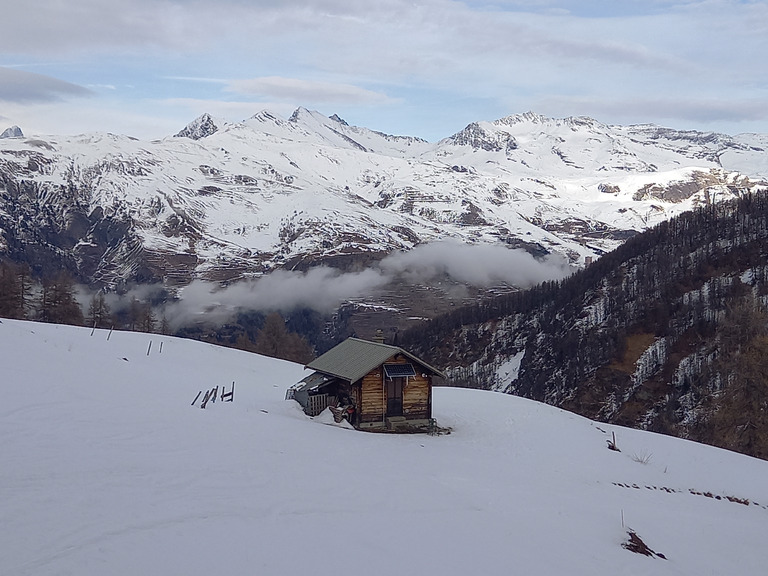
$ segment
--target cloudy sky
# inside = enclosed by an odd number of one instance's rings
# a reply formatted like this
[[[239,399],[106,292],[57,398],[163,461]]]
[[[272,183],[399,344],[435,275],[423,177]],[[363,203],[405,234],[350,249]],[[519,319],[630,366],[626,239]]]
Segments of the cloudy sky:
[[[4,3],[0,39],[0,130],[17,123],[28,134],[71,134],[99,130],[155,139],[175,132],[203,112],[238,122],[265,108],[287,116],[298,106],[339,115],[351,123],[395,134],[419,136],[433,141],[450,135],[474,120],[489,120],[529,110],[549,116],[589,115],[607,123],[654,123],[686,129],[768,133],[768,3],[763,0],[576,0],[375,0],[28,0]]]

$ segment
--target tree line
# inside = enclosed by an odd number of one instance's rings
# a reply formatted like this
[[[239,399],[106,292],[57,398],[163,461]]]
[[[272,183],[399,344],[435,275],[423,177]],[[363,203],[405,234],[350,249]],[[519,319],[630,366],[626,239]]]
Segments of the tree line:
[[[0,264],[0,317],[106,329],[113,329],[166,334],[193,338],[278,358],[304,363],[309,362],[314,356],[314,350],[305,338],[290,330],[284,318],[278,312],[251,315],[248,319],[239,317],[229,325],[198,329],[186,327],[174,328],[164,314],[158,315],[151,302],[142,301],[131,295],[127,303],[113,310],[104,291],[99,291],[87,298],[87,310],[83,310],[78,299],[75,281],[65,270],[39,279],[34,277],[28,265],[2,260]]]

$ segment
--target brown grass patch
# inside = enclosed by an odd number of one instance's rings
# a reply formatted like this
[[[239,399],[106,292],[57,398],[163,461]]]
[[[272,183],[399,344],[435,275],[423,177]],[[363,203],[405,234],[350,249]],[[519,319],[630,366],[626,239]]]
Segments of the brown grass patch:
[[[632,374],[635,370],[635,364],[640,357],[656,340],[656,336],[649,333],[641,333],[628,336],[625,340],[625,351],[620,361],[612,363],[609,367],[626,374]]]

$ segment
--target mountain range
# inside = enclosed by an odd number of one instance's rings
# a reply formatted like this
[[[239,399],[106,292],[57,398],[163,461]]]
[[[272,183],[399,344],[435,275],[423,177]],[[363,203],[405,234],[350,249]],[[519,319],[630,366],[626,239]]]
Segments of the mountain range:
[[[277,269],[304,270],[322,264],[349,269],[422,244],[453,239],[465,244],[502,244],[538,256],[557,254],[576,266],[617,246],[633,234],[692,207],[734,197],[765,185],[768,174],[768,135],[727,135],[667,129],[649,125],[610,126],[586,117],[551,119],[530,112],[489,122],[477,122],[434,144],[415,137],[391,136],[300,108],[288,120],[265,111],[237,124],[202,115],[174,136],[154,141],[103,133],[72,136],[20,136],[0,139],[0,254],[41,269],[52,266],[67,269],[83,282],[113,290],[126,283],[160,282],[167,286],[183,286],[196,279],[225,282],[257,277]]]

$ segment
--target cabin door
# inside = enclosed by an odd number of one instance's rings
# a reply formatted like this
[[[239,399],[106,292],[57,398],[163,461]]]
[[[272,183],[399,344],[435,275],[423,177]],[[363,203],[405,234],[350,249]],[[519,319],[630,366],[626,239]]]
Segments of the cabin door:
[[[403,390],[404,378],[397,377],[395,378],[389,378],[385,379],[386,393],[387,407],[386,416],[402,416],[403,412]]]

